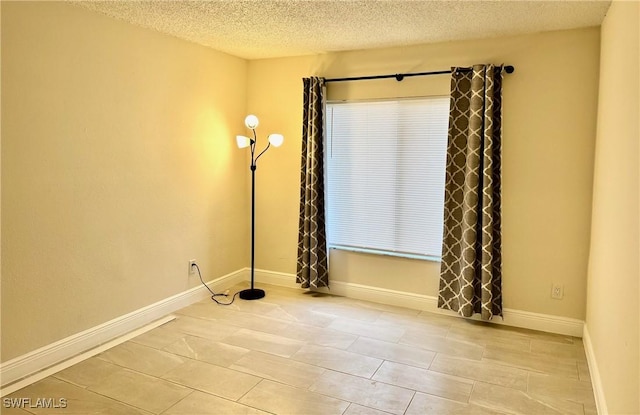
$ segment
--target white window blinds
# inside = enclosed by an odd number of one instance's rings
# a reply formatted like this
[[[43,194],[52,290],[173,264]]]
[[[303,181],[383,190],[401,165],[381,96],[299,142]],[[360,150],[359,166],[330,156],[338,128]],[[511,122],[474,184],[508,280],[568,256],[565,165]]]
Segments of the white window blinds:
[[[326,185],[328,245],[332,247],[401,255],[425,257],[435,259],[441,257],[444,188],[449,102],[448,96],[388,101],[327,103]]]

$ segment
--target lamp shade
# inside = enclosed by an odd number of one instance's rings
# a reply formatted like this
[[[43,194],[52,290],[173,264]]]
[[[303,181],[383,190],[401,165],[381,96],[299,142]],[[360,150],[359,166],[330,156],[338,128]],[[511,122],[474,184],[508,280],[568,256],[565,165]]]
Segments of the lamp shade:
[[[283,143],[284,138],[283,135],[279,134],[270,134],[268,138],[269,143],[274,146],[277,147],[281,146]]]
[[[249,146],[251,141],[248,137],[240,135],[237,135],[236,138],[238,148],[245,148]]]
[[[248,115],[245,119],[245,124],[247,128],[254,129],[258,126],[259,122],[257,116],[253,115]]]

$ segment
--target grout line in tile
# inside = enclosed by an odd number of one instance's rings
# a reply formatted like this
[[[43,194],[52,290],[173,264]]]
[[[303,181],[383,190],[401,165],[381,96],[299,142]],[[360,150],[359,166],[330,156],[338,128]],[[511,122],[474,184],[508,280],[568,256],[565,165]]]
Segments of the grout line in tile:
[[[417,391],[413,390],[413,394],[407,406],[403,412],[403,415],[406,415],[407,412],[409,408],[410,408],[413,401],[417,393]]]
[[[381,359],[381,361],[377,368],[376,369],[370,377],[367,379],[372,380],[374,380],[373,379],[380,369],[385,362],[387,362],[387,360],[385,359]]]
[[[258,382],[243,394],[234,401],[234,402],[239,403],[241,399],[254,389],[260,384],[267,380],[266,378],[261,377],[257,376],[260,378],[260,381]],[[276,383],[280,383],[282,382],[278,382]]]
[[[192,390],[190,393],[183,398],[179,400],[169,407],[160,413],[160,415],[164,414],[169,410],[175,406],[195,393],[195,390]]]
[[[431,370],[431,367],[439,354],[441,353],[439,352],[434,352],[434,356],[432,357],[430,362],[427,368],[429,370]]]
[[[79,386],[75,384],[62,379],[56,378],[59,380],[66,383],[78,388],[83,389],[88,392],[101,396],[111,401],[116,402],[127,407],[134,408],[134,409],[142,411],[143,413],[147,413],[152,414],[153,412],[144,409],[128,403],[119,400],[113,397],[104,394],[94,390],[88,387],[84,388]]]

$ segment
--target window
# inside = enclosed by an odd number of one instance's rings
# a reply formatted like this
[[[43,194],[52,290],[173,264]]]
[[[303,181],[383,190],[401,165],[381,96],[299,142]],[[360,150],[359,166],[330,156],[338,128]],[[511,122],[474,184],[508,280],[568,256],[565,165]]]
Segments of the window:
[[[433,97],[429,98],[358,102],[327,102],[326,169],[327,230],[328,247],[436,260],[441,257],[445,171],[449,102],[449,97]]]

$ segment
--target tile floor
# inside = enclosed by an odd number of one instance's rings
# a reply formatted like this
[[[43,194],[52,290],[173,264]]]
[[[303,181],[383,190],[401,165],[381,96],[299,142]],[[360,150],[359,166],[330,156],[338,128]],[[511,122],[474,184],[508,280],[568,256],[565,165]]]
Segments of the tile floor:
[[[435,414],[597,414],[582,342],[577,338],[490,325],[408,309],[272,286],[260,286],[267,290],[267,297],[257,301],[236,300],[233,305],[225,307],[206,300],[180,310],[175,320],[11,394],[8,398],[31,398],[31,407],[37,399],[65,398],[67,408],[2,408],[2,414],[279,414],[338,414],[351,415],[401,414],[412,415]]]

